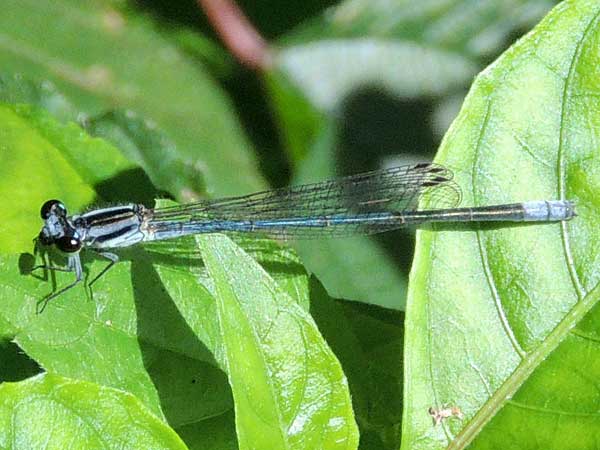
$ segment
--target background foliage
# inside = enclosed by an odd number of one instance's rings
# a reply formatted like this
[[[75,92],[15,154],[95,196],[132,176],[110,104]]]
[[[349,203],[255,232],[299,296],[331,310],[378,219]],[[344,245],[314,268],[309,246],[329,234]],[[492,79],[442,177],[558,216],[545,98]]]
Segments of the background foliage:
[[[239,5],[268,41],[273,64],[258,71],[246,70],[227,50],[193,1],[130,0],[38,1],[5,0],[0,18],[0,137],[3,222],[0,237],[0,378],[0,393],[1,447],[61,447],[74,442],[82,448],[302,449],[464,448],[508,448],[592,448],[598,436],[597,360],[598,324],[595,312],[597,275],[597,121],[598,4],[582,0],[565,2],[477,78],[459,117],[446,136],[437,159],[455,170],[467,205],[549,198],[576,199],[579,217],[567,225],[502,228],[447,228],[421,231],[409,289],[408,278],[414,240],[410,231],[390,233],[380,237],[302,242],[291,248],[272,242],[208,236],[124,251],[121,262],[89,292],[79,287],[53,302],[43,315],[35,315],[35,302],[70,277],[28,273],[33,265],[31,240],[39,231],[38,207],[48,198],[61,198],[73,212],[103,203],[133,201],[151,205],[157,197],[182,201],[241,193],[431,158],[458,111],[474,77],[550,11],[553,1],[380,0],[240,1]],[[427,409],[459,406],[465,415],[434,426]],[[87,275],[98,273],[104,262],[85,256]]]

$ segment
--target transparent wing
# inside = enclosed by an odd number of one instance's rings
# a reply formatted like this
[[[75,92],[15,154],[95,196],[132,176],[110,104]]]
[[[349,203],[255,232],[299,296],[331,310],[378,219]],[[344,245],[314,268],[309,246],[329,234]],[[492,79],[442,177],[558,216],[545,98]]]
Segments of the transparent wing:
[[[167,231],[174,226],[191,230],[196,226],[199,232],[207,232],[207,224],[214,224],[212,231],[239,232],[257,232],[281,238],[306,238],[323,236],[339,236],[376,233],[402,227],[402,213],[418,210],[421,203],[432,209],[452,208],[458,205],[461,199],[460,188],[452,181],[453,175],[449,169],[435,164],[424,163],[397,167],[354,175],[334,180],[267,191],[241,196],[155,209],[148,223],[154,230]]]

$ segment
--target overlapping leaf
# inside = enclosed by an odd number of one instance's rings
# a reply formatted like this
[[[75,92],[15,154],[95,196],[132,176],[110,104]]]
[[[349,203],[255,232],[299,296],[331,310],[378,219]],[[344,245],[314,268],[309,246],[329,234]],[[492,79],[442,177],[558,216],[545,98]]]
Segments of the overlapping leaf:
[[[598,280],[598,212],[597,193],[600,186],[597,137],[600,127],[597,103],[600,30],[600,9],[596,1],[574,0],[559,5],[532,32],[478,77],[460,114],[445,139],[437,160],[457,170],[457,181],[465,188],[465,203],[488,204],[530,200],[566,198],[576,202],[578,216],[568,223],[509,227],[454,228],[419,233],[416,259],[411,277],[406,332],[406,392],[403,429],[403,449],[463,448],[473,441],[471,448],[594,448],[598,434],[598,356]],[[459,407],[465,418],[449,418],[436,428],[427,413],[429,408]]]
[[[195,308],[189,306],[190,298],[180,295],[184,291],[180,280],[172,280],[172,273],[161,271],[165,285],[180,307],[192,329],[204,330],[199,334],[212,333],[215,346],[214,353],[227,373],[235,401],[236,423],[240,448],[285,449],[356,449],[358,438],[346,378],[339,363],[323,339],[308,312],[283,291],[248,255],[224,236],[197,237],[210,279],[210,290],[215,300],[213,322],[199,321]]]
[[[205,265],[193,240],[161,243],[120,253],[122,261],[94,285],[93,296],[81,285],[52,301],[43,314],[36,314],[36,302],[50,292],[55,282],[59,287],[72,280],[72,274],[31,275],[27,270],[33,262],[31,238],[40,230],[39,205],[48,196],[62,198],[72,212],[98,200],[96,186],[133,167],[116,149],[100,139],[88,137],[76,124],[59,125],[47,114],[25,106],[1,105],[0,135],[4,136],[4,182],[0,190],[13,197],[4,225],[13,233],[2,241],[0,264],[0,320],[3,338],[11,339],[48,372],[125,390],[137,396],[146,407],[185,435],[195,449],[216,423],[220,423],[220,438],[210,440],[217,447],[234,443],[231,409],[235,403],[238,435],[242,448],[249,447],[265,431],[263,448],[312,448],[321,444],[336,448],[355,448],[357,437],[347,384],[340,366],[308,314],[308,277],[291,251],[269,241],[250,241],[242,243],[256,260],[229,241],[210,236],[202,240]],[[87,278],[99,272],[106,263],[83,252]],[[260,405],[259,417],[274,419],[266,428],[252,426]],[[244,349],[250,349],[257,357],[241,372],[240,363],[248,356]],[[246,341],[240,330],[259,333],[261,339]],[[244,398],[256,381],[260,386],[253,401]],[[274,425],[279,435],[271,442],[266,430]],[[16,170],[27,168],[27,177]],[[227,377],[233,389],[233,403]],[[261,402],[265,391],[269,401]]]

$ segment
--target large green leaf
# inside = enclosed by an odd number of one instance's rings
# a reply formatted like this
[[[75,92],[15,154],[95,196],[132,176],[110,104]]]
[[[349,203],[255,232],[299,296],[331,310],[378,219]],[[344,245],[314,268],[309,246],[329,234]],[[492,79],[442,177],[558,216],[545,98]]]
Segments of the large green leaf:
[[[119,10],[102,1],[51,0],[35,1],[9,0],[3,3],[0,18],[0,61],[3,71],[23,73],[30,78],[52,81],[68,98],[78,111],[94,116],[118,107],[131,109],[156,123],[176,145],[181,163],[195,169],[198,180],[204,180],[204,193],[221,195],[238,193],[258,188],[263,185],[254,162],[251,149],[232,113],[232,105],[200,64],[194,64],[184,58],[178,48],[153,29],[151,21],[138,14],[121,14]]]
[[[0,386],[0,446],[9,449],[31,448],[60,449],[68,448],[77,449],[158,449],[185,450],[186,446],[174,432],[158,418],[150,413],[139,400],[130,394],[91,383],[68,379],[53,375],[46,374],[16,383],[5,383]]]
[[[458,183],[464,188],[464,203],[477,205],[529,200],[565,198],[575,201],[578,216],[568,223],[505,227],[451,227],[419,231],[416,257],[411,275],[406,324],[405,394],[402,449],[462,448],[498,448],[595,449],[600,435],[598,412],[599,397],[596,381],[600,375],[599,316],[598,228],[600,175],[598,135],[600,131],[600,111],[598,105],[600,54],[600,6],[597,1],[575,0],[558,5],[535,29],[477,78],[460,114],[444,139],[437,161],[455,169]],[[465,418],[451,417],[435,427],[427,412],[429,408],[459,407]]]
[[[193,331],[205,341],[228,376],[234,398],[238,439],[241,449],[311,449],[315,448],[344,449],[356,448],[358,437],[346,379],[339,363],[327,345],[307,311],[289,295],[246,253],[224,236],[197,237],[207,271],[191,270],[187,279],[171,267],[158,265],[158,269],[165,286]],[[204,300],[200,303],[186,293],[200,290],[210,294],[211,301]]]

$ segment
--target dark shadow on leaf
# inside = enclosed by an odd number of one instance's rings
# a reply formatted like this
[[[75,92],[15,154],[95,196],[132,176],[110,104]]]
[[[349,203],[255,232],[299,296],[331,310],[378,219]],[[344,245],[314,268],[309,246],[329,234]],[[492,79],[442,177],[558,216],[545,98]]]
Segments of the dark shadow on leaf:
[[[286,275],[301,275],[306,272],[305,268],[292,254],[290,248],[268,238],[259,238],[233,234],[228,234],[242,249],[248,253],[269,273],[278,273]],[[179,239],[149,243],[145,245],[145,252],[156,262],[164,265],[173,266],[203,268],[204,264],[201,254],[196,248],[194,243],[189,241],[194,237],[187,237]]]
[[[19,271],[21,275],[27,275],[31,274],[33,269],[35,266],[35,255],[28,253],[21,253],[19,257],[18,266],[19,264]]]
[[[156,198],[168,198],[167,194],[158,190],[153,184],[145,172],[140,168],[133,168],[120,172],[112,177],[97,183],[94,188],[100,198],[96,200],[95,204],[102,204],[103,202],[118,203],[139,203],[149,207],[153,207]]]
[[[188,445],[190,449],[198,449],[239,450],[237,439],[235,425],[235,415],[233,409],[231,409],[225,413],[199,422],[184,425],[174,429],[178,434]]]
[[[44,247],[35,243],[34,254],[26,253],[21,253],[18,260],[19,271],[22,276],[31,276],[41,281],[46,282],[50,281],[50,289],[47,295],[50,295],[62,287],[58,285],[56,277],[56,271],[43,266],[50,266],[62,268],[66,268],[67,264],[67,257],[51,247]],[[82,284],[87,285],[89,271],[87,263],[94,257],[93,252],[81,252],[81,258],[84,282]],[[74,276],[74,272],[70,272]],[[43,298],[38,299],[43,301]]]
[[[21,381],[43,372],[43,370],[35,361],[28,357],[26,353],[14,342],[0,342],[0,361],[3,361],[0,365],[0,383],[5,382],[12,382]]]
[[[156,263],[167,266],[182,267],[187,267],[204,268],[204,263],[198,252],[186,251],[176,252],[178,251],[169,251],[167,252],[158,250],[154,247],[146,250],[147,255]]]
[[[205,395],[206,384],[193,381],[205,379],[222,386],[213,389],[228,391],[226,375],[219,369],[211,353],[190,328],[164,287],[160,278],[143,248],[132,250],[131,261],[131,275],[137,313],[137,333],[144,364],[157,390],[163,411],[169,423],[175,426],[182,422],[181,398],[194,399]],[[189,377],[189,383],[173,385],[173,378],[165,374],[180,374],[183,369]],[[157,345],[159,341],[168,342],[177,342],[177,348]],[[180,349],[186,349],[184,354]]]
[[[272,275],[279,274],[290,276],[303,275],[307,271],[297,258],[296,254],[291,252],[290,248],[286,245],[268,238],[261,239],[259,238],[238,237],[234,236],[234,240],[243,250],[249,254],[268,272]]]

